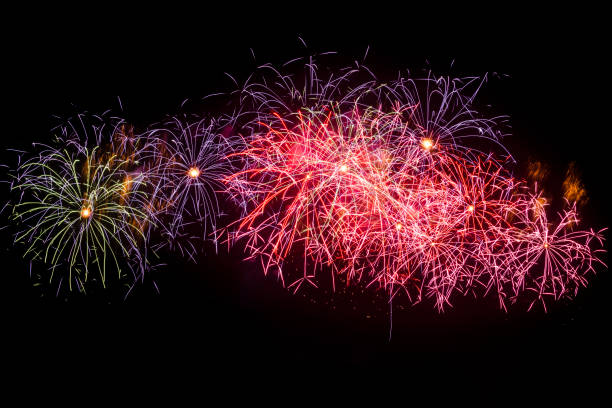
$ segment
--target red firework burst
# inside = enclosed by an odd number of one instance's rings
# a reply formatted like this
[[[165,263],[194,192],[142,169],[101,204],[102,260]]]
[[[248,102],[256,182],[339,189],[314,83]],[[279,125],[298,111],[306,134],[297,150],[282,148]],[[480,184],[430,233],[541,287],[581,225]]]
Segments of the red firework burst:
[[[376,109],[362,110],[357,105],[349,112],[327,109],[316,111],[303,110],[284,119],[276,113],[274,123],[260,123],[263,131],[253,133],[245,149],[233,155],[243,160],[245,169],[225,179],[229,191],[247,210],[242,219],[233,225],[232,240],[245,240],[250,257],[260,259],[265,273],[275,270],[284,283],[296,291],[305,283],[317,285],[316,272],[328,266],[333,278],[342,274],[348,281],[363,281],[383,287],[393,296],[401,289],[413,303],[425,296],[433,297],[439,310],[450,304],[452,294],[481,290],[486,294],[493,289],[497,293],[502,307],[524,290],[535,291],[539,300],[550,294],[556,299],[583,284],[585,275],[599,259],[589,245],[593,239],[601,242],[601,234],[591,231],[568,232],[577,222],[575,207],[566,211],[555,229],[549,231],[545,211],[529,211],[536,197],[505,171],[504,162],[441,140],[413,127],[413,108],[398,109],[388,114]],[[294,277],[293,256],[304,256],[300,274]]]

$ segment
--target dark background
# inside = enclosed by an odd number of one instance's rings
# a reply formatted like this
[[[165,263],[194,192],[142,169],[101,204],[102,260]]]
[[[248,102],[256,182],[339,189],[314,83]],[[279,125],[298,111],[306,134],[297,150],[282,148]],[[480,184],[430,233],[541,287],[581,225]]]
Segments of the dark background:
[[[262,8],[238,14],[236,10],[94,9],[18,11],[6,17],[12,23],[3,29],[4,100],[7,104],[2,139],[2,163],[10,164],[13,157],[5,148],[22,148],[48,137],[53,115],[66,116],[82,110],[97,112],[116,107],[120,95],[128,120],[143,125],[175,112],[182,100],[233,89],[225,72],[243,80],[259,63],[279,63],[312,53],[337,51],[349,61],[361,58],[369,45],[368,67],[384,76],[406,69],[454,75],[491,75],[478,103],[492,105],[494,111],[511,115],[512,135],[505,141],[524,168],[528,160],[542,160],[551,167],[550,191],[558,191],[569,162],[576,161],[591,199],[583,211],[586,226],[609,226],[609,194],[608,107],[609,71],[604,62],[603,29],[593,10],[558,12],[521,9],[441,15],[439,11],[403,10],[336,10],[299,4],[295,10]],[[496,382],[494,373],[517,373],[528,385],[552,378],[556,385],[591,378],[606,381],[610,374],[596,374],[601,367],[609,372],[610,273],[603,269],[575,299],[554,304],[547,314],[538,309],[526,314],[524,304],[500,312],[495,299],[458,298],[454,307],[439,315],[429,302],[393,311],[393,334],[389,341],[389,317],[382,297],[364,293],[331,295],[324,291],[293,296],[273,278],[265,278],[258,267],[241,261],[241,252],[202,255],[196,265],[174,258],[158,277],[159,295],[146,285],[124,301],[115,293],[99,293],[86,297],[59,295],[34,287],[27,266],[6,230],[2,230],[2,280],[4,352],[11,358],[14,379],[51,378],[64,369],[86,382],[89,375],[105,372],[123,384],[139,379],[184,379],[212,374],[233,384],[267,380],[269,372],[290,381],[299,374],[313,373],[310,379],[355,377],[357,381],[426,378],[474,379],[474,383]],[[494,73],[510,75],[499,80]]]

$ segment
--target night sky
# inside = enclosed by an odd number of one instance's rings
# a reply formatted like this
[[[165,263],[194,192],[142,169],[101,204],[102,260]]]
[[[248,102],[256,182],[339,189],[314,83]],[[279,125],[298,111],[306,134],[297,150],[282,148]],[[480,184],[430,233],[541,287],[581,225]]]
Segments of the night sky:
[[[559,17],[518,12],[511,15],[464,19],[442,18],[431,12],[419,20],[412,13],[386,20],[393,10],[378,14],[364,11],[338,15],[307,9],[310,17],[297,18],[295,10],[288,19],[262,10],[247,17],[212,9],[208,13],[168,12],[84,11],[75,17],[43,10],[38,18],[19,17],[20,24],[4,34],[5,101],[11,105],[3,120],[2,163],[12,165],[13,156],[6,148],[26,148],[31,142],[49,140],[54,115],[65,117],[80,111],[98,112],[117,107],[120,96],[126,119],[140,127],[174,113],[185,98],[197,99],[211,93],[232,91],[233,86],[225,72],[243,81],[258,65],[268,62],[279,64],[300,56],[335,50],[346,62],[362,58],[369,45],[366,65],[381,77],[393,78],[399,70],[457,76],[490,74],[475,106],[511,116],[512,134],[505,142],[519,163],[515,174],[523,175],[530,160],[545,161],[552,171],[546,189],[560,198],[561,182],[569,163],[575,160],[590,199],[582,210],[584,225],[598,229],[609,226],[609,102],[600,102],[609,87],[609,72],[603,62],[603,27],[583,14]],[[376,377],[399,374],[403,378],[470,372],[483,379],[493,370],[518,372],[533,384],[541,378],[580,378],[610,364],[610,275],[604,268],[574,300],[554,303],[547,314],[539,308],[527,314],[524,303],[511,306],[508,313],[499,310],[496,299],[455,298],[455,307],[438,314],[430,300],[416,306],[394,307],[392,337],[389,341],[389,315],[384,296],[360,287],[330,295],[328,286],[293,296],[273,277],[264,277],[258,265],[244,261],[241,247],[216,254],[207,246],[195,264],[173,255],[164,259],[169,264],[154,276],[161,293],[144,284],[124,301],[119,291],[94,292],[87,296],[56,294],[51,286],[35,287],[19,247],[12,246],[12,236],[4,229],[0,233],[4,335],[17,377],[50,376],[61,366],[82,374],[100,370],[117,373],[121,379],[183,375],[187,368],[230,377],[236,383],[269,372],[286,374],[305,373],[329,376],[354,370]],[[592,21],[587,28],[577,29],[576,21]]]

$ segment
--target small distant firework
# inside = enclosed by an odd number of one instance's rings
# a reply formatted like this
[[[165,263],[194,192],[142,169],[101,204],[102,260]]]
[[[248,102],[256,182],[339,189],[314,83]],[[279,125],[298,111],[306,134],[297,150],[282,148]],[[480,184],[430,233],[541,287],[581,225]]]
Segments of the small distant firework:
[[[222,136],[222,128],[217,121],[174,117],[146,132],[146,136],[153,149],[150,172],[153,188],[150,199],[155,216],[160,220],[158,227],[161,231],[165,242],[192,258],[205,241],[212,240],[216,249],[217,243],[214,233],[217,228],[217,221],[221,214],[217,191],[223,187],[221,181],[231,170],[227,156],[232,138]]]
[[[19,198],[13,207],[12,219],[20,227],[14,241],[26,245],[25,257],[41,262],[49,267],[51,282],[56,276],[59,287],[65,280],[70,289],[85,290],[87,284],[93,277],[106,287],[110,275],[129,284],[139,278],[142,272],[143,262],[140,252],[144,239],[140,228],[146,220],[146,214],[140,208],[146,197],[140,188],[142,175],[132,173],[133,162],[111,148],[106,151],[97,146],[92,148],[87,147],[87,136],[77,132],[71,124],[61,129],[61,135],[54,145],[35,145],[41,148],[38,153],[22,162],[16,170],[12,186]],[[125,124],[118,124],[114,127],[88,127],[79,119],[80,126],[95,136],[96,143],[104,143],[104,131],[113,135],[125,131]],[[126,282],[128,270],[133,274]]]

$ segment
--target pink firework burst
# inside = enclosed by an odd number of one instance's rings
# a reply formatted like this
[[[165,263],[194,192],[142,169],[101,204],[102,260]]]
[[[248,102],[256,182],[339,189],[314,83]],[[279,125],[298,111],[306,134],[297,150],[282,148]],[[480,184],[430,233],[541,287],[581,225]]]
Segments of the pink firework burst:
[[[224,179],[228,192],[243,208],[242,218],[227,228],[228,242],[244,242],[249,258],[259,260],[265,273],[276,272],[284,284],[297,292],[306,283],[317,287],[319,271],[330,271],[334,288],[339,275],[348,283],[360,282],[386,290],[391,299],[402,292],[412,304],[431,297],[439,311],[452,304],[453,295],[472,293],[483,296],[495,292],[503,309],[525,292],[535,293],[538,300],[574,295],[600,260],[600,251],[591,248],[604,242],[600,231],[577,230],[578,219],[575,205],[569,205],[554,228],[548,224],[545,207],[534,208],[539,196],[507,170],[513,160],[501,143],[504,117],[481,118],[471,104],[483,81],[473,77],[462,80],[429,77],[422,80],[398,80],[387,85],[367,81],[336,102],[327,96],[337,92],[343,81],[327,87],[320,82],[311,63],[307,70],[316,85],[310,96],[306,86],[290,100],[311,104],[291,112],[290,104],[281,104],[283,88],[291,89],[293,83],[284,76],[280,92],[262,85],[250,87],[254,119],[246,123],[242,148],[228,155],[242,162],[242,169]],[[484,153],[487,144],[499,153]]]

